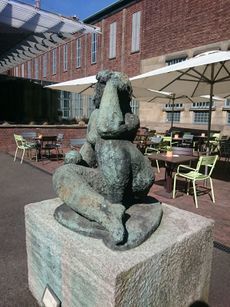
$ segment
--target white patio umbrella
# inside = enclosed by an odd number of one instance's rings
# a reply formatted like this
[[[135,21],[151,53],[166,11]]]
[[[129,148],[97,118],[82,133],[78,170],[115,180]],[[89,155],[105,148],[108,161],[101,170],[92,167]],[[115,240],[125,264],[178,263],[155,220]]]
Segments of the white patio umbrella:
[[[55,90],[67,91],[80,94],[82,93],[86,95],[93,95],[94,87],[95,83],[97,82],[96,75],[92,75],[92,76],[85,77],[58,83],[47,86],[44,87]]]
[[[178,94],[183,94],[191,97],[195,97],[208,94],[210,95],[209,117],[208,124],[208,142],[207,146],[209,147],[209,142],[211,126],[211,119],[213,95],[216,94],[224,94],[229,92],[230,84],[230,51],[211,51],[213,52],[208,52],[182,62],[145,73],[134,77],[130,79],[133,86],[142,87],[151,89],[152,88],[162,91],[166,91]]]
[[[46,88],[54,90],[59,90],[82,94],[87,95],[93,95],[94,93],[94,88],[97,81],[96,76],[97,75],[93,75],[91,76],[85,77],[54,84],[44,87]],[[147,100],[151,98],[156,95],[153,90],[149,90],[145,88],[133,86],[133,94],[134,98],[139,99]]]
[[[191,102],[193,102],[193,100],[189,97],[186,95],[178,95],[174,93],[162,91],[155,90],[149,89],[147,89],[153,93],[153,96],[146,102],[152,102],[157,99],[159,100],[163,99],[164,101],[165,99],[171,101],[172,103],[172,111],[171,124],[171,128],[173,127],[174,115],[175,101],[178,100],[187,99]]]

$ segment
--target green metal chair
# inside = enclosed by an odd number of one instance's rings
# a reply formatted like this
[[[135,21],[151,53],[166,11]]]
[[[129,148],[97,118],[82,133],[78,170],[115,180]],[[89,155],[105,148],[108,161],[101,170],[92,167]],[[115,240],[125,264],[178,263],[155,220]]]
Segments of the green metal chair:
[[[159,146],[160,148],[160,144],[162,140],[162,137],[160,136],[154,136],[149,139],[155,144],[146,147],[144,154],[145,155],[147,156],[152,154],[153,153],[160,153]],[[160,173],[160,169],[158,160],[156,160],[156,164],[158,173]]]
[[[196,189],[196,182],[199,181],[204,181],[208,179],[209,179],[212,198],[213,203],[215,203],[215,199],[212,180],[211,175],[215,166],[216,162],[218,158],[218,154],[214,156],[200,156],[197,164],[196,168],[192,168],[186,165],[182,165],[182,164],[177,167],[177,171],[174,177],[173,194],[173,198],[175,198],[176,192],[176,182],[178,177],[180,177],[185,178],[188,182],[187,190],[187,194],[189,194],[189,183],[192,182],[193,186],[194,193],[194,197],[196,208],[198,208],[197,196]],[[187,173],[181,172],[183,171],[187,171]]]
[[[22,150],[21,162],[20,163],[22,164],[26,150],[28,153],[30,158],[31,156],[31,150],[34,149],[35,149],[36,153],[36,163],[37,161],[37,154],[36,143],[30,143],[25,140],[21,135],[14,134],[14,138],[16,143],[16,149],[14,157],[14,161],[15,161],[17,156],[18,150]]]

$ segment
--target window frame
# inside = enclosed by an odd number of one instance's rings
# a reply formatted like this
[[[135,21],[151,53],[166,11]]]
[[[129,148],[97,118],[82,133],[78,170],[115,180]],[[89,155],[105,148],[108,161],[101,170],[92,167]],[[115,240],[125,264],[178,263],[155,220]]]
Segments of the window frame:
[[[34,77],[37,81],[39,78],[39,58],[35,58],[34,61]]]
[[[181,111],[173,111],[175,112],[170,111],[166,111],[166,122],[170,122],[171,123],[172,121],[176,123],[180,123],[181,121]],[[173,120],[172,118],[173,116]]]
[[[63,47],[63,70],[64,72],[68,71],[68,44],[64,44]]]
[[[140,105],[139,100],[132,98],[131,102],[130,100],[130,105],[132,113],[136,115],[140,115],[139,114]]]
[[[82,49],[81,38],[77,38],[76,41],[76,68],[80,68],[81,66],[81,57]]]
[[[52,51],[52,75],[55,75],[57,72],[57,48],[54,48]]]
[[[140,43],[141,25],[141,11],[136,11],[132,16],[132,26],[131,43],[131,53],[139,52],[140,50]]]
[[[32,77],[31,63],[31,61],[28,61],[27,64],[27,78],[31,79]]]
[[[43,65],[42,63],[42,74],[43,78],[46,78],[47,76],[47,65],[48,61],[47,57],[47,53],[45,53],[44,55],[43,53],[42,61]]]
[[[114,22],[110,24],[110,29],[109,46],[109,59],[113,59],[116,58],[116,44],[117,28],[117,22]]]
[[[98,38],[97,33],[92,33],[91,36],[91,64],[93,64],[97,63],[97,36]]]
[[[172,65],[185,61],[187,58],[187,56],[182,56],[180,57],[169,59],[165,61],[168,66]]]
[[[209,112],[208,110],[199,110],[192,112],[194,113],[193,116],[193,123],[196,124],[206,124],[204,125],[208,124]],[[197,117],[199,113],[200,117],[201,118],[204,114],[206,118],[206,120],[201,120],[197,121],[196,117]]]

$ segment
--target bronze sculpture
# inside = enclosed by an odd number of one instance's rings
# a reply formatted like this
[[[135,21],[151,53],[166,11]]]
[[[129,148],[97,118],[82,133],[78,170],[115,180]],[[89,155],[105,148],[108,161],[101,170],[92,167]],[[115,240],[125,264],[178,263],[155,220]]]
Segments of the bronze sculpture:
[[[123,250],[134,247],[142,243],[159,225],[162,217],[162,209],[160,204],[149,199],[147,195],[154,181],[154,173],[149,161],[136,147],[133,143],[139,124],[139,118],[131,112],[130,103],[132,96],[132,86],[127,76],[123,73],[107,71],[101,71],[97,76],[98,81],[95,88],[94,102],[96,108],[91,115],[88,126],[86,140],[87,140],[79,152],[66,154],[66,164],[57,169],[53,177],[54,189],[65,204],[57,208],[54,215],[57,220],[65,226],[80,233],[96,237],[101,237],[110,248]],[[75,163],[72,163],[74,159],[71,155],[75,155]]]

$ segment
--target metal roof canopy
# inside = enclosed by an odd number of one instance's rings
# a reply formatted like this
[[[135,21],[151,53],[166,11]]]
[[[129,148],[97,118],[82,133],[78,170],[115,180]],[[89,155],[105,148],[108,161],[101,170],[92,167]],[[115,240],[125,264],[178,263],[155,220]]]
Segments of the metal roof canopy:
[[[99,29],[93,26],[87,25],[79,21],[36,8],[30,5],[14,0],[1,0],[0,3],[0,73],[12,68],[30,59],[35,57],[44,52],[48,51],[52,47],[58,46],[60,44],[65,43],[65,39],[73,37],[72,34],[80,31],[83,33],[90,33],[99,32]]]

